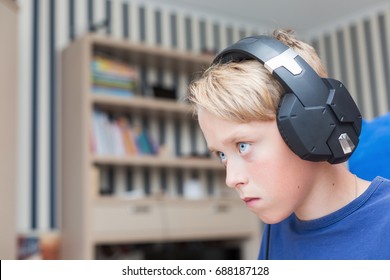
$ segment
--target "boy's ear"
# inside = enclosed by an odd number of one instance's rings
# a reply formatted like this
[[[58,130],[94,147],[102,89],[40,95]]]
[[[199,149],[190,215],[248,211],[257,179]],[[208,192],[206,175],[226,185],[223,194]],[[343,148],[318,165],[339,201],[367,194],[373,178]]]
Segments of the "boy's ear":
[[[277,113],[277,121],[279,130],[284,140],[291,150],[303,159],[311,161],[327,161],[333,164],[346,161],[352,154],[358,144],[361,130],[362,118],[359,110],[345,86],[339,81],[332,79],[321,79],[304,59],[286,45],[272,37],[263,35],[245,38],[230,46],[217,55],[213,62],[226,63],[230,61],[257,60],[278,80],[283,87],[285,92],[280,102]]]

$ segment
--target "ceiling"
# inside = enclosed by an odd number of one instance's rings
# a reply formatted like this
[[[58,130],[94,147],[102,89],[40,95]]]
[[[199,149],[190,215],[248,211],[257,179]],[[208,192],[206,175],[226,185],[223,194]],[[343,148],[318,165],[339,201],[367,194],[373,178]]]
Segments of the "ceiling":
[[[336,21],[340,22],[345,18],[351,18],[355,15],[363,15],[365,12],[379,8],[384,6],[390,4],[390,0],[326,0],[322,1],[316,0],[164,0],[164,2],[174,5],[206,12],[231,17],[237,20],[241,20],[268,28],[273,28],[277,27],[284,28],[292,28],[298,32],[303,34],[324,26],[330,25]]]

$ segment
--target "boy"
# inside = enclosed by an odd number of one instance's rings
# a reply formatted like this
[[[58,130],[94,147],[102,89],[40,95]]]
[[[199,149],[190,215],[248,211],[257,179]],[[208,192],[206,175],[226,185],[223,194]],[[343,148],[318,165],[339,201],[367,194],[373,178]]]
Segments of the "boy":
[[[370,182],[358,178],[341,163],[347,160],[357,145],[361,127],[361,116],[352,98],[340,82],[330,79],[321,79],[327,76],[326,70],[312,47],[294,37],[291,31],[275,30],[272,36],[249,37],[222,51],[198,80],[191,83],[188,98],[195,108],[200,126],[211,152],[217,156],[226,167],[226,185],[237,190],[240,197],[250,210],[260,218],[265,224],[259,259],[390,259],[390,181],[379,177]]]

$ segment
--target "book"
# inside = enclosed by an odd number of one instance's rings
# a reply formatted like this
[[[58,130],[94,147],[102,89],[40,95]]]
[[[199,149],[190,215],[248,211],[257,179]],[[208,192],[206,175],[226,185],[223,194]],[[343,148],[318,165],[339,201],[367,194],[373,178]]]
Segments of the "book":
[[[122,137],[122,143],[124,147],[124,151],[126,155],[135,155],[139,153],[139,151],[135,141],[135,135],[131,126],[128,119],[122,116],[116,120],[116,121]]]
[[[38,236],[30,235],[19,235],[17,241],[17,246],[18,250],[17,255],[17,259],[22,260],[42,259],[41,253],[40,250],[39,238]]]
[[[52,231],[54,232],[45,232],[39,233],[33,232],[25,234],[19,234],[17,238],[17,259],[22,260],[56,260],[60,259],[60,236],[58,232]]]
[[[95,109],[93,112],[92,120],[91,147],[92,151],[97,155],[133,156],[136,155],[157,155],[159,152],[159,145],[155,138],[151,136],[149,129],[140,127],[139,125],[131,126],[129,119],[124,116],[119,115],[110,117],[108,113]]]
[[[92,91],[93,94],[104,94],[121,96],[126,97],[133,97],[137,89],[138,77],[138,72],[135,68],[120,60],[99,55],[95,55],[91,62],[91,69]]]

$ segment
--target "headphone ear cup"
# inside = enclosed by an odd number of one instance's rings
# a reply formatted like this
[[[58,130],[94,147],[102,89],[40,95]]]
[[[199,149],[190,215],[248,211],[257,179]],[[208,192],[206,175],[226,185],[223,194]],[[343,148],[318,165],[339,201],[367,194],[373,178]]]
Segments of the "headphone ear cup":
[[[335,130],[327,141],[332,153],[332,157],[328,161],[331,163],[339,163],[348,160],[359,143],[359,136],[361,132],[362,122],[362,116],[357,106],[352,97],[344,85],[338,80],[327,78],[329,79],[323,79],[325,83],[328,83],[331,90],[327,101],[327,105],[332,112],[336,123],[337,123]]]
[[[277,123],[280,134],[286,143],[293,152],[303,159],[313,161],[327,161],[333,164],[346,161],[351,156],[359,141],[359,136],[361,131],[362,119],[361,115],[355,103],[347,90],[340,81],[332,79],[323,79],[330,89],[326,103],[321,106],[305,107],[300,101],[294,93],[286,93],[282,98],[277,111]]]
[[[303,159],[313,161],[327,161],[333,155],[327,144],[327,140],[330,136],[335,128],[335,124],[332,117],[326,107],[319,106],[311,107],[304,107],[294,93],[286,93],[282,98],[278,108],[277,117],[277,122],[279,131],[283,139],[293,152]]]
[[[284,130],[285,125],[283,125],[284,120],[286,117],[286,113],[284,107],[290,105],[286,105],[282,106],[282,104],[290,103],[295,102],[292,100],[290,101],[292,93],[287,93],[282,96],[282,97],[278,105],[277,113],[276,116],[276,120],[279,132],[282,138],[289,148],[293,151],[294,151],[293,144],[292,146],[288,136],[285,132],[285,131],[289,131],[289,129]],[[291,135],[291,132],[287,134]]]
[[[361,132],[362,122],[362,117],[360,112],[357,106],[349,92],[345,86],[339,81],[334,79],[328,78],[327,79],[323,78],[322,80],[327,83],[329,88],[332,88],[328,97],[327,104],[333,112],[336,118],[340,124],[344,124],[350,126],[354,129],[356,135],[359,136]]]

